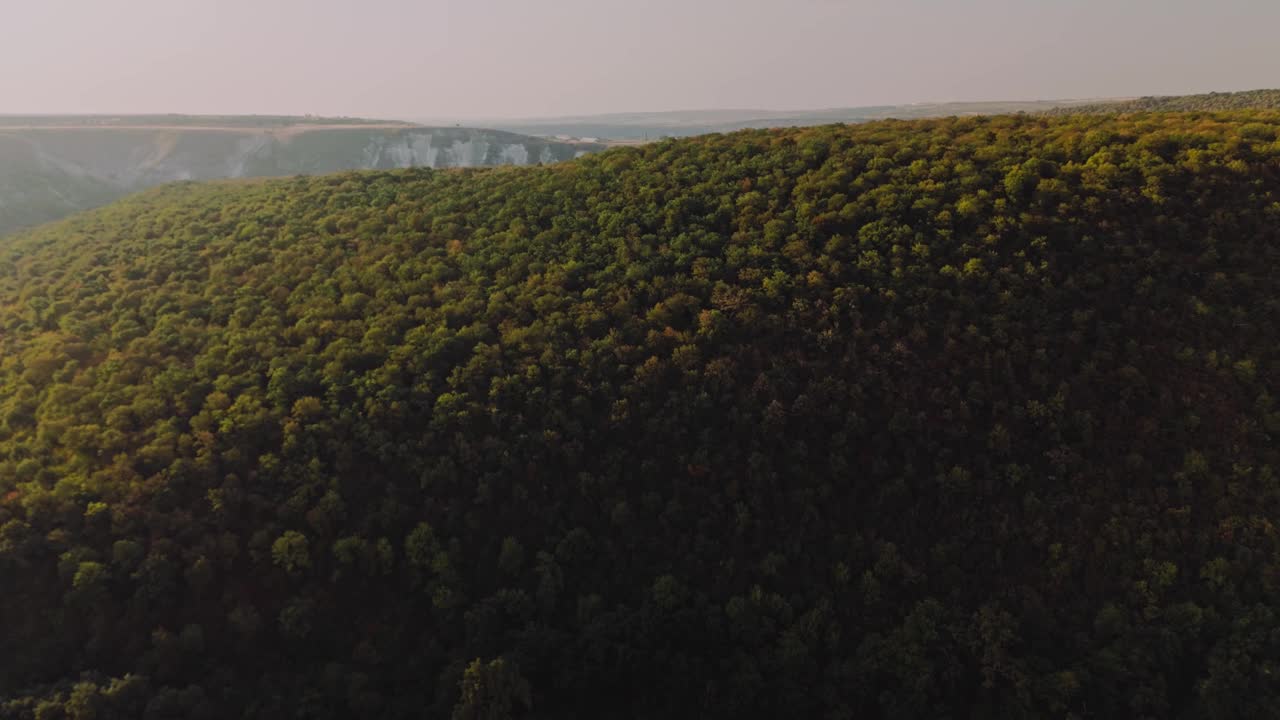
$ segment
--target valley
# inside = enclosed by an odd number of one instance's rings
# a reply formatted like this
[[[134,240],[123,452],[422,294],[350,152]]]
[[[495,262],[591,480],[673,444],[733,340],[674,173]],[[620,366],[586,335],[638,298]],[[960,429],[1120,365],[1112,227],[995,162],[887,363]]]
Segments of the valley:
[[[432,168],[519,165],[559,162],[603,149],[604,145],[550,141],[501,131],[453,127],[433,128],[404,123],[317,118],[139,116],[135,117],[0,117],[0,235],[97,206],[136,191],[168,182],[328,173],[353,169]]]

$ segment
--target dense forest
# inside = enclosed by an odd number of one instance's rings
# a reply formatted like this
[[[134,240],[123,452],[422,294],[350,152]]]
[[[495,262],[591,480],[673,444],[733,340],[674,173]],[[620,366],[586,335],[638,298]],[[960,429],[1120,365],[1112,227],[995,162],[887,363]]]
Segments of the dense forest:
[[[734,133],[627,148],[543,168],[347,173],[327,177],[169,185],[0,244],[0,718],[16,720],[139,718],[745,718],[1230,718],[1280,715],[1280,112],[1070,117],[1005,116]]]
[[[1194,112],[1248,110],[1280,110],[1280,89],[1265,89],[1239,92],[1215,92],[1202,94],[1178,96],[1153,96],[1121,101],[1107,101],[1089,104],[1065,105],[1046,112],[1051,115],[1153,112]]]

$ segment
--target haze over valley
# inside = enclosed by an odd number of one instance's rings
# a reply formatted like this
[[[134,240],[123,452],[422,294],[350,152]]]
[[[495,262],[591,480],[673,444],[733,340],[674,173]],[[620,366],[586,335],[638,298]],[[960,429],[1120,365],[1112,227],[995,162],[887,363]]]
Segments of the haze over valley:
[[[96,207],[133,192],[167,182],[327,173],[344,170],[422,167],[433,168],[521,165],[558,162],[603,149],[601,145],[550,141],[499,131],[457,127],[435,128],[383,121],[321,120],[301,118],[213,117],[32,117],[0,116],[0,234]]]
[[[930,103],[789,111],[761,110],[714,110],[623,113],[577,116],[514,119],[492,118],[465,118],[457,120],[463,124],[490,127],[537,136],[558,136],[629,141],[691,136],[719,132],[776,127],[800,127],[839,123],[864,122],[881,119],[904,119],[1027,112],[1037,112],[1099,102],[1095,100],[1036,100],[1031,101]]]

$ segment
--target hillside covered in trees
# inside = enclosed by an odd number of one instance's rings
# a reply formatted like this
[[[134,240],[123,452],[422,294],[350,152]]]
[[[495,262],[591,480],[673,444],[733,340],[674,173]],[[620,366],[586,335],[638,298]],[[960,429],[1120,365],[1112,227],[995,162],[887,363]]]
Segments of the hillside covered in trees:
[[[1259,90],[1232,92],[1218,92],[1179,96],[1151,96],[1129,100],[1109,101],[1088,104],[1064,105],[1050,110],[1045,114],[1056,115],[1151,112],[1202,112],[1248,110],[1280,110],[1280,89],[1265,89]]]
[[[547,168],[390,172],[168,186],[4,242],[0,250],[0,719],[429,717],[1216,718],[1280,716],[1280,113],[1261,113],[971,118],[739,133],[615,150]]]

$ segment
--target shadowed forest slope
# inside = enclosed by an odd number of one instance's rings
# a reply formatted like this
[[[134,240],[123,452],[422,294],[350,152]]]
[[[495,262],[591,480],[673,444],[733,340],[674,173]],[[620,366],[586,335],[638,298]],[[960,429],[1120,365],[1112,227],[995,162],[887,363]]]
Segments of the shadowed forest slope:
[[[971,118],[739,133],[615,150],[547,168],[373,172],[300,179],[168,186],[9,240],[0,249],[0,676],[0,717],[682,717],[960,718],[1273,717],[1280,713],[1280,477],[1280,113]]]

